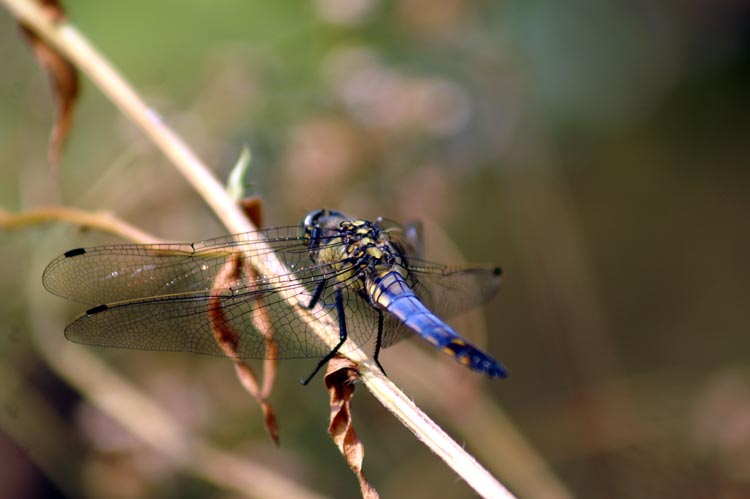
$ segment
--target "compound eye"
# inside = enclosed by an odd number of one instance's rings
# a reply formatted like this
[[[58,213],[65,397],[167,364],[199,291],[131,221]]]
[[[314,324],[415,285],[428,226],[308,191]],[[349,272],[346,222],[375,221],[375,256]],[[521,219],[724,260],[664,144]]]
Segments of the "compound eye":
[[[316,226],[318,219],[326,213],[326,210],[320,209],[309,212],[302,220],[302,225],[306,228],[310,228]]]

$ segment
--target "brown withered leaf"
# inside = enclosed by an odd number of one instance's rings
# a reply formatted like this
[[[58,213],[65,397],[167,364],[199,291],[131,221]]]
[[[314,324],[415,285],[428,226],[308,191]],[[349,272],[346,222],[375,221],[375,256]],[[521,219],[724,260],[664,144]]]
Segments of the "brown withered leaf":
[[[254,196],[245,198],[240,201],[240,206],[245,214],[257,228],[262,227],[263,215],[262,202],[260,198]]]
[[[270,396],[276,376],[278,363],[277,360],[278,357],[277,352],[278,346],[274,336],[274,332],[266,309],[259,309],[254,312],[253,320],[256,328],[263,333],[265,339],[266,357],[263,363],[263,386],[260,392],[264,398]],[[240,206],[246,215],[256,227],[260,228],[263,224],[263,216],[262,201],[260,197],[255,196],[243,198],[240,202]],[[254,270],[251,266],[246,265],[244,270],[249,280],[257,278]]]
[[[257,400],[263,412],[266,429],[275,444],[279,446],[280,436],[278,426],[274,410],[267,399],[272,389],[276,373],[276,360],[264,360],[264,372],[263,385],[259,384],[257,378],[249,364],[238,357],[237,346],[240,339],[238,334],[231,326],[225,315],[219,296],[233,285],[242,279],[244,273],[248,274],[246,282],[251,282],[255,275],[253,270],[245,264],[241,254],[235,253],[216,277],[212,289],[209,310],[209,316],[217,343],[225,354],[233,360],[237,376],[245,390]],[[261,307],[255,310],[251,319],[255,328],[264,335],[267,355],[275,359],[277,346],[274,337],[270,319],[265,308]]]
[[[362,470],[364,455],[364,446],[358,437],[353,425],[351,410],[351,400],[354,394],[355,382],[359,380],[359,373],[354,362],[338,355],[329,361],[324,381],[329,393],[331,414],[330,418],[329,433],[359,481],[362,497],[366,499],[377,499],[379,495],[366,479]]]
[[[50,79],[53,95],[58,109],[56,122],[52,130],[48,150],[48,160],[52,166],[56,166],[59,162],[63,146],[72,126],[74,108],[79,89],[78,75],[74,65],[55,49],[49,45],[27,26],[20,22],[21,30],[34,52],[36,59],[47,73]],[[65,16],[59,0],[37,0],[43,7],[53,21],[58,22],[63,20]]]

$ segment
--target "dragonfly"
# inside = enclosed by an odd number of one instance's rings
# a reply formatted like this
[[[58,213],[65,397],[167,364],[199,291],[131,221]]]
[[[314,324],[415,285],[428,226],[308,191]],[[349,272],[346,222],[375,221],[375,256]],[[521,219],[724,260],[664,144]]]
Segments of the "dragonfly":
[[[68,250],[49,264],[43,274],[43,284],[50,293],[91,306],[66,326],[65,335],[69,341],[88,345],[147,350],[180,351],[240,358],[320,358],[317,368],[302,382],[306,385],[332,356],[363,347],[375,338],[374,359],[379,368],[379,350],[415,334],[469,368],[494,378],[507,377],[507,371],[499,362],[463,338],[440,317],[449,318],[484,303],[498,291],[502,270],[491,266],[449,266],[422,260],[421,227],[417,224],[400,225],[380,217],[374,221],[351,218],[337,211],[321,209],[308,213],[299,225],[267,229],[191,243],[127,244]],[[283,265],[280,271],[265,274],[245,267],[244,260],[262,261],[274,258]],[[323,337],[311,322],[333,317],[332,338]],[[232,342],[229,350],[216,340],[218,331],[231,332]]]

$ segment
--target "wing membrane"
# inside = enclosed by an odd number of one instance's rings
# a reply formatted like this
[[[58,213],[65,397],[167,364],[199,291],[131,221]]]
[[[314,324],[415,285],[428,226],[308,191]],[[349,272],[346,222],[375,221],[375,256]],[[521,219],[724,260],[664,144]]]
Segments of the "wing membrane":
[[[90,305],[107,304],[144,298],[211,290],[215,277],[234,254],[262,256],[270,251],[274,251],[288,269],[298,274],[311,266],[305,241],[301,236],[299,226],[293,226],[235,235],[189,244],[115,245],[70,251],[51,262],[43,274],[43,285],[54,294]],[[261,276],[260,279],[277,279],[284,276]]]
[[[457,266],[447,266],[419,259],[410,259],[408,266],[409,281],[416,295],[437,315],[446,319],[474,308],[488,301],[498,291],[501,280],[501,270],[495,267]]]
[[[78,317],[65,330],[68,340],[89,345],[149,350],[182,351],[204,354],[245,358],[280,358],[321,357],[330,351],[330,346],[300,319],[297,311],[278,292],[255,291],[231,289],[225,294],[201,291],[188,294],[129,301],[107,306],[96,307]],[[372,337],[377,325],[377,312],[353,292],[344,292],[347,330],[352,343],[342,348],[342,352],[363,345]],[[233,355],[229,354],[220,347],[216,339],[217,322],[213,319],[218,311],[222,317],[222,327],[237,337]],[[271,332],[278,348],[268,352],[264,332],[258,328],[255,316],[261,310],[269,320]],[[332,286],[322,295],[316,312],[309,312],[321,317],[333,309],[334,298]],[[297,286],[301,300],[310,295],[304,287]],[[338,330],[331,332],[338,340]]]

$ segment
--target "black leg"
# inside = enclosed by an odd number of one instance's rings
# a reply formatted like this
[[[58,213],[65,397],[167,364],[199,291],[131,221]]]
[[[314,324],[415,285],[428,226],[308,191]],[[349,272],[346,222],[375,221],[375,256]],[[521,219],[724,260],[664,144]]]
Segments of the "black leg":
[[[382,310],[378,310],[378,330],[376,340],[375,350],[374,355],[374,360],[377,365],[383,373],[383,374],[387,376],[386,372],[382,366],[379,361],[379,355],[382,343],[382,339],[384,327],[384,314]]]
[[[320,298],[327,284],[327,280],[325,278],[319,282],[314,291],[309,304],[306,308],[311,309],[316,305]]]
[[[334,357],[347,338],[347,335],[345,319],[345,313],[343,301],[343,297],[341,289],[336,289],[335,296],[336,307],[339,323],[339,329],[340,341],[331,351],[322,358],[314,370],[306,379],[301,381],[303,385],[307,385],[317,373],[330,359]]]

